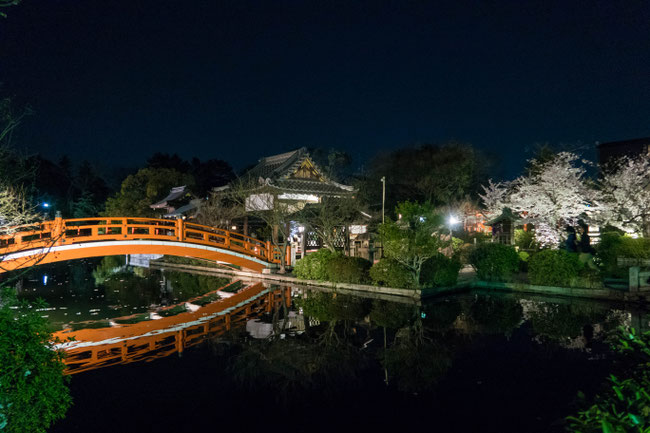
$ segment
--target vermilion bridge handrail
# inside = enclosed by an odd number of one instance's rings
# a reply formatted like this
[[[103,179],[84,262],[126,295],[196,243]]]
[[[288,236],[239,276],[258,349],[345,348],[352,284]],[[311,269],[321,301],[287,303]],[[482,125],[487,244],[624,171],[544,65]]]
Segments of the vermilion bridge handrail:
[[[55,219],[13,228],[12,232],[0,235],[0,254],[4,255],[25,250],[65,245],[115,240],[160,240],[182,242],[210,246],[243,253],[269,263],[280,263],[281,251],[269,242],[265,242],[239,233],[185,221],[135,217],[97,217],[99,218]],[[291,252],[287,246],[287,258]]]

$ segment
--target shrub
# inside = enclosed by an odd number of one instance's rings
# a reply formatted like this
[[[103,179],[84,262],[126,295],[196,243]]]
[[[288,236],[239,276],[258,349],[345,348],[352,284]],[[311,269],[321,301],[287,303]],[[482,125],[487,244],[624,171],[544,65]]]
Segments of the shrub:
[[[414,288],[415,284],[412,273],[407,267],[392,259],[385,258],[380,260],[371,267],[369,273],[373,283],[377,285],[390,287],[410,289]]]
[[[542,285],[563,286],[569,286],[572,279],[578,277],[580,272],[584,265],[580,263],[577,253],[569,253],[563,250],[554,250],[546,249],[535,254],[529,259],[528,272],[529,279],[532,284]]]
[[[530,254],[529,253],[524,251],[520,251],[518,254],[520,260],[519,263],[519,270],[522,272],[528,272],[528,262],[530,258]]]
[[[422,286],[429,287],[452,286],[456,284],[459,272],[461,268],[461,263],[457,260],[448,258],[442,254],[437,254],[436,256],[432,257],[423,263],[420,278],[420,283]]]
[[[327,281],[358,284],[367,282],[369,279],[369,270],[372,264],[367,260],[359,257],[337,256],[327,260],[326,265]]]
[[[313,253],[312,253],[297,261],[292,272],[296,277],[301,279],[322,280],[327,280],[328,276],[327,271],[327,263],[334,258],[340,255],[327,249],[322,249]]]
[[[515,245],[521,249],[529,250],[534,249],[539,247],[535,241],[535,237],[533,231],[526,231],[522,229],[517,229],[514,231],[515,239]]]
[[[609,276],[627,277],[627,269],[618,267],[617,263],[618,257],[625,258],[646,259],[650,258],[650,239],[646,238],[642,238],[634,239],[630,237],[620,235],[614,232],[602,233],[601,241],[597,246],[596,255],[600,262],[602,270]]]
[[[513,247],[506,245],[495,243],[486,243],[478,245],[470,254],[469,259],[470,263],[474,266],[480,279],[490,281],[500,281],[508,279],[511,275],[517,271],[519,264],[519,256]]]

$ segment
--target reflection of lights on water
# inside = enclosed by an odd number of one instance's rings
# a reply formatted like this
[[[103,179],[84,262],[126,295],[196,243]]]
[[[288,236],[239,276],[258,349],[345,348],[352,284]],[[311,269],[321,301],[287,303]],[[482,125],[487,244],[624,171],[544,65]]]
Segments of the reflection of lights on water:
[[[44,286],[47,285],[48,280],[48,276],[47,275],[43,275],[43,284]]]

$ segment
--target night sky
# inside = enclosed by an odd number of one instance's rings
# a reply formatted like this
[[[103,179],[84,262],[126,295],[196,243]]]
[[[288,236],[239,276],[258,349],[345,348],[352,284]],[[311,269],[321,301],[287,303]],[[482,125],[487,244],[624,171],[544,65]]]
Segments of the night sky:
[[[3,10],[9,15],[0,21],[0,78],[2,93],[33,107],[35,114],[24,124],[17,145],[55,159],[64,154],[110,165],[138,166],[155,151],[179,153],[182,157],[223,158],[238,168],[254,163],[258,158],[303,146],[332,147],[348,151],[359,166],[378,150],[453,139],[471,143],[481,149],[505,155],[503,172],[516,175],[534,143],[584,144],[650,136],[650,5],[647,1],[449,1],[250,1],[24,0],[21,5]]]

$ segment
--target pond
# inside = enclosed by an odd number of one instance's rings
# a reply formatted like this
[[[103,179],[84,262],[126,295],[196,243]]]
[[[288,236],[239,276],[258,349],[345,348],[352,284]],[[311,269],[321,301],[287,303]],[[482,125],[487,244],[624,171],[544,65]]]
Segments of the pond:
[[[276,431],[327,431],[338,430],[391,431],[415,429],[452,432],[562,432],[564,417],[575,411],[578,390],[593,394],[610,371],[613,358],[607,338],[621,325],[648,329],[647,312],[607,303],[474,292],[422,302],[403,299],[377,299],[339,294],[317,288],[278,286],[206,275],[126,267],[116,257],[36,267],[18,284],[21,298],[44,297],[50,305],[44,312],[58,336],[76,338],[61,344],[69,353],[66,361],[74,404],[66,418],[49,430],[53,432],[176,431],[230,429]]]

